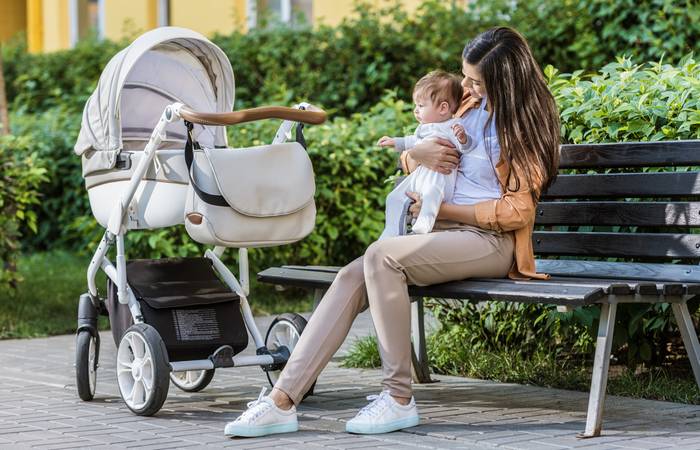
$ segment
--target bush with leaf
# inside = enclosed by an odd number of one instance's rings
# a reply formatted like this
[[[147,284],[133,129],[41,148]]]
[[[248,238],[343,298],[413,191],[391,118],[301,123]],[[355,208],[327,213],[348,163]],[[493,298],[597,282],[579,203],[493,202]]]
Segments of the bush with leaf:
[[[337,26],[259,28],[244,34],[236,32],[212,38],[230,58],[236,75],[238,108],[266,104],[272,98],[281,98],[287,104],[299,100],[312,99],[330,110],[345,116],[371,108],[386,90],[396,90],[406,99],[417,77],[435,68],[459,71],[461,50],[467,41],[493,25],[509,25],[521,31],[528,40],[538,62],[543,66],[550,64],[568,73],[577,69],[594,70],[614,60],[616,55],[629,55],[639,61],[656,61],[661,58],[674,64],[685,54],[697,50],[700,39],[700,7],[696,0],[623,0],[612,2],[608,0],[473,0],[464,9],[456,2],[427,0],[414,13],[408,14],[391,1],[378,8],[374,2],[358,2],[355,13]],[[23,44],[5,46],[4,56],[8,95],[15,110],[41,112],[58,105],[79,112],[108,59],[127,44],[87,39],[71,50],[39,55],[28,54]]]
[[[590,74],[579,71],[569,74],[559,74],[552,66],[545,68],[545,73],[560,110],[564,143],[592,143],[626,141],[652,141],[700,138],[700,65],[691,55],[687,55],[676,65],[659,62],[639,64],[628,58],[621,58],[605,66],[598,73]]]
[[[19,254],[21,247],[20,241],[26,229],[36,232],[37,228],[37,216],[32,207],[40,202],[40,185],[47,180],[45,164],[31,148],[31,142],[28,138],[8,135],[0,137],[0,291],[12,293],[20,279],[16,269],[16,260]]]

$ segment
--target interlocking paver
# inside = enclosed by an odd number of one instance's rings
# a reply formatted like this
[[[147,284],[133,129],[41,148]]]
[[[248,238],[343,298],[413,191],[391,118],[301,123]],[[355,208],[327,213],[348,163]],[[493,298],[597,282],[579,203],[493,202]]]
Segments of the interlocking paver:
[[[441,383],[415,386],[416,397],[422,416],[421,425],[398,433],[368,436],[349,435],[344,432],[346,421],[367,402],[365,397],[380,390],[381,371],[340,368],[337,357],[348,349],[355,338],[348,339],[319,379],[315,395],[299,406],[301,432],[256,439],[230,439],[223,436],[223,425],[236,417],[267,383],[262,371],[255,367],[218,370],[212,384],[200,394],[183,393],[171,386],[168,401],[156,416],[147,418],[135,416],[125,406],[119,396],[114,374],[114,345],[108,333],[103,334],[96,400],[88,403],[78,401],[74,384],[73,361],[74,335],[41,339],[0,342],[0,364],[4,369],[0,377],[0,448],[38,448],[42,449],[85,448],[282,448],[286,449],[367,448],[555,449],[560,448],[680,448],[688,450],[700,448],[700,406],[611,397],[607,399],[603,438],[579,440],[574,435],[584,429],[588,393],[548,389],[464,378],[435,376]],[[354,326],[351,335],[356,337],[372,332],[371,322],[365,312]],[[262,324],[270,323],[271,318],[259,318]]]

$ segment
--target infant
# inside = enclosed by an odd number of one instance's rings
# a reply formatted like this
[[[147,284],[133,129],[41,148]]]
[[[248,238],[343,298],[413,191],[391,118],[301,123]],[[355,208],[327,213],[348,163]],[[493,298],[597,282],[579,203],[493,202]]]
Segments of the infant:
[[[460,77],[438,70],[429,73],[420,79],[414,87],[413,98],[415,104],[414,115],[420,123],[413,135],[402,137],[382,137],[377,144],[383,147],[393,146],[397,151],[407,150],[424,140],[443,138],[448,140],[463,154],[473,149],[474,141],[460,124],[459,119],[452,118],[460,104],[463,92]],[[456,177],[456,169],[448,176],[421,166],[405,178],[386,198],[386,224],[380,239],[406,234],[408,207],[412,201],[405,192],[417,192],[422,200],[422,207],[412,227],[412,233],[419,234],[429,233],[433,228],[441,203],[452,199]]]

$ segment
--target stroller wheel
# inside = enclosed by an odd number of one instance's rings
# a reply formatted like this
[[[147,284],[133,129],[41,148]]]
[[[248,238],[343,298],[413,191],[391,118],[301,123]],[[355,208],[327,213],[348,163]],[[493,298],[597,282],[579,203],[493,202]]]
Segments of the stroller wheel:
[[[307,323],[306,319],[301,315],[294,313],[285,313],[276,317],[268,329],[265,340],[265,343],[268,350],[273,351],[282,346],[286,346],[290,353],[293,351]],[[266,371],[268,380],[273,388],[282,370]],[[316,380],[313,383],[303,398],[313,394]]]
[[[117,380],[121,396],[129,409],[137,415],[148,416],[152,415],[159,411],[165,401],[168,392],[170,367],[166,347],[157,331],[151,326],[144,323],[137,323],[128,328],[120,341],[117,353]]]
[[[98,337],[94,336],[87,330],[82,330],[77,334],[76,341],[76,359],[75,363],[76,373],[76,382],[79,398],[84,401],[91,401],[94,397],[96,389],[96,381],[97,357],[99,349],[99,341]]]
[[[197,370],[170,372],[170,381],[177,387],[183,391],[188,392],[198,392],[207,387],[213,378],[215,371],[213,368],[210,370]]]

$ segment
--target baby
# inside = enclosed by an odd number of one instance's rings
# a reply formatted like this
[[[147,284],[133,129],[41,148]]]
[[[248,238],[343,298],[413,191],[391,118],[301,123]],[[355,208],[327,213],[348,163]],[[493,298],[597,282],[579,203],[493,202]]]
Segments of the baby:
[[[472,150],[474,142],[459,123],[459,119],[452,119],[460,104],[463,92],[460,77],[438,70],[429,73],[420,79],[414,87],[413,98],[415,104],[414,115],[420,123],[413,135],[402,137],[382,137],[377,144],[383,147],[393,146],[397,151],[403,151],[411,148],[423,140],[441,138],[447,139],[463,154]],[[417,192],[422,200],[422,206],[419,214],[412,227],[412,232],[416,234],[429,233],[433,228],[441,203],[452,198],[456,177],[455,169],[448,176],[421,166],[405,178],[388,196],[386,202],[386,225],[380,239],[406,234],[406,225],[408,207],[412,201],[405,192]]]

